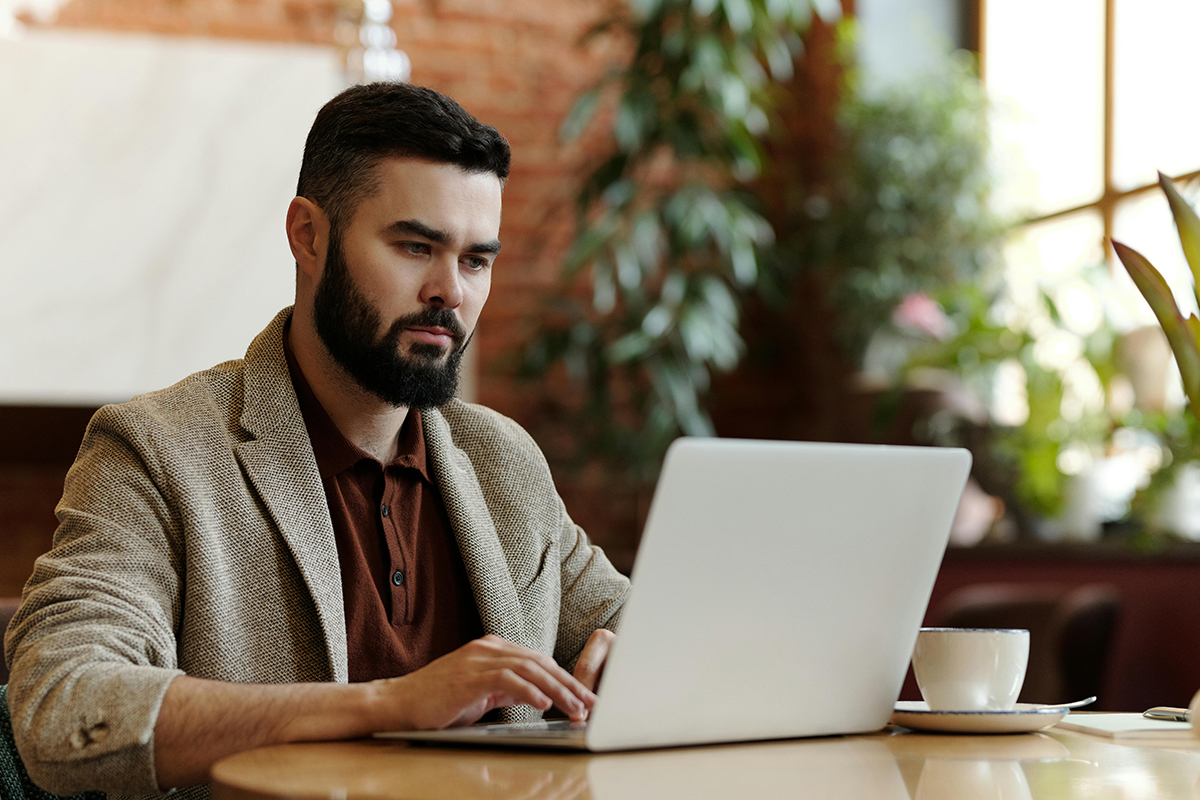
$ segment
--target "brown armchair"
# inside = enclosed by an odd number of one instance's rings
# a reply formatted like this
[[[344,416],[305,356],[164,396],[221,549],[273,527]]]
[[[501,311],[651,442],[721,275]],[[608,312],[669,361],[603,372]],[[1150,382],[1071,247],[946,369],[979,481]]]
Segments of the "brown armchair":
[[[1095,584],[1071,587],[1040,584],[996,583],[964,587],[947,596],[940,607],[936,625],[950,627],[1029,629],[1030,633],[1030,653],[1025,682],[1019,699],[1023,702],[1055,703],[1072,701],[1095,695],[1100,697],[1097,707],[1104,708],[1102,686],[1120,607],[1120,598],[1112,587]]]

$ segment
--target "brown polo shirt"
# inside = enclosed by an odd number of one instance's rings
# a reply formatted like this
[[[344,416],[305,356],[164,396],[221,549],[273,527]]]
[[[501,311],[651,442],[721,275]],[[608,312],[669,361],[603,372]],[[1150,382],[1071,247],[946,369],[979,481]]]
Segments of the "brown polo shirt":
[[[313,449],[329,508],[339,557],[346,621],[349,681],[356,682],[404,675],[484,634],[464,567],[442,502],[428,465],[421,416],[417,409],[410,410],[399,434],[399,453],[386,467],[343,436],[311,390],[284,337],[285,351],[290,372]]]

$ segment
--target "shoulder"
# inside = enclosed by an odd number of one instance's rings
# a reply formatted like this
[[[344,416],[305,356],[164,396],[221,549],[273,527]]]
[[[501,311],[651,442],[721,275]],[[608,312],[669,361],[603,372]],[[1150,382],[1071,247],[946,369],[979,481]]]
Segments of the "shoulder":
[[[492,409],[481,405],[465,403],[456,399],[436,410],[446,421],[454,445],[463,450],[474,461],[490,462],[519,460],[530,461],[542,468],[548,468],[541,450],[531,436],[514,420]]]
[[[81,456],[89,450],[103,452],[116,448],[132,450],[147,465],[181,456],[194,458],[200,451],[225,451],[247,437],[239,424],[244,402],[243,364],[239,360],[227,362],[194,374],[167,388],[138,396],[124,403],[107,405],[98,410],[89,423],[80,451]]]
[[[220,420],[236,419],[243,405],[244,395],[243,362],[237,359],[194,374],[169,387],[137,396],[123,403],[103,406],[93,419],[93,425],[100,424],[122,427],[132,425],[156,428],[187,430]]]
[[[297,409],[283,352],[282,335],[292,309],[287,307],[251,343],[244,358],[225,362],[193,374],[166,388],[137,396],[124,403],[106,406],[97,413],[88,430],[114,428],[137,439],[162,433],[176,439],[218,442],[223,445],[231,439],[240,441],[294,420]]]
[[[161,531],[174,537],[180,516],[188,509],[204,503],[240,476],[233,451],[244,438],[237,422],[240,365],[232,362],[190,376],[174,386],[101,408],[90,421],[76,457],[65,478],[62,498],[56,511],[61,524],[55,539],[57,545],[73,537],[103,528],[110,531],[102,541],[116,541],[126,534],[113,531],[140,531],[137,536],[157,541]]]

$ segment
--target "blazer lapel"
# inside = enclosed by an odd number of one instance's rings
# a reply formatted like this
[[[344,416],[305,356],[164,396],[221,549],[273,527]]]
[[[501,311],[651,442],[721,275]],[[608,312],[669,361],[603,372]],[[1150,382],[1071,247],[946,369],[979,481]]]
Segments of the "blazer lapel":
[[[285,540],[313,599],[326,644],[334,681],[348,681],[347,645],[340,568],[333,529],[318,470],[291,381],[282,347],[282,333],[292,311],[285,309],[251,345],[245,359],[245,401],[241,424],[254,438],[235,448],[236,457]]]
[[[530,646],[524,634],[524,614],[489,510],[470,460],[464,452],[454,445],[448,424],[440,412],[431,409],[422,412],[427,449],[444,504],[469,578],[476,603],[485,631],[512,642]]]

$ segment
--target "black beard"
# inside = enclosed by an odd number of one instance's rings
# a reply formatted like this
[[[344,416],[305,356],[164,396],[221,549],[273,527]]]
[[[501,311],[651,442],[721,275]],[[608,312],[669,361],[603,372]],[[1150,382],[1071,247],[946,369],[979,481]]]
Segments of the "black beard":
[[[325,270],[314,296],[313,316],[318,335],[336,362],[365,390],[392,406],[424,409],[442,406],[454,396],[458,385],[461,358],[470,340],[452,311],[446,308],[427,306],[420,312],[396,319],[385,334],[376,341],[375,336],[381,325],[381,315],[360,292],[349,276],[339,232],[331,230]],[[410,357],[399,354],[399,341],[405,327],[441,327],[451,332],[453,348],[444,362],[439,361],[445,349],[423,342],[412,345]]]

